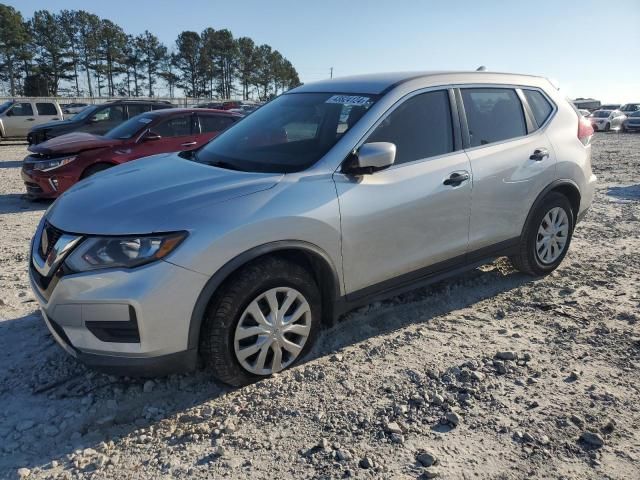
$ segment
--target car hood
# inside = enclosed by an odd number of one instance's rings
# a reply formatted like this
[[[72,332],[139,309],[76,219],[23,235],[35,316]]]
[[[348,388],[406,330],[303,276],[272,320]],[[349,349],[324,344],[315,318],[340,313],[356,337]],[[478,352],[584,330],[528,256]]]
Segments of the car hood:
[[[28,150],[34,153],[50,155],[80,152],[84,150],[113,146],[123,143],[123,140],[112,139],[101,136],[80,132],[76,132],[62,135],[36,145],[31,145]]]
[[[201,225],[203,221],[212,221],[212,206],[238,197],[252,194],[276,186],[283,174],[242,172],[213,167],[180,158],[177,154],[162,154],[127,163],[104,171],[78,183],[58,198],[50,208],[47,214],[48,221],[58,228],[71,233],[112,235],[141,234],[165,231],[188,230],[194,226]]]
[[[30,131],[40,131],[50,129],[63,130],[68,128],[72,128],[80,124],[72,119],[67,120],[60,120],[43,123],[33,127]]]

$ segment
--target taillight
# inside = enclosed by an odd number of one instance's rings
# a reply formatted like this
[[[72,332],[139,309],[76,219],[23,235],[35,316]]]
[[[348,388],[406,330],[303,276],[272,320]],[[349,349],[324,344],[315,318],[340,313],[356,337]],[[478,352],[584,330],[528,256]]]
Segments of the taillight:
[[[588,144],[591,138],[594,133],[594,130],[591,123],[586,117],[580,116],[578,130],[577,134],[578,138],[584,145]]]

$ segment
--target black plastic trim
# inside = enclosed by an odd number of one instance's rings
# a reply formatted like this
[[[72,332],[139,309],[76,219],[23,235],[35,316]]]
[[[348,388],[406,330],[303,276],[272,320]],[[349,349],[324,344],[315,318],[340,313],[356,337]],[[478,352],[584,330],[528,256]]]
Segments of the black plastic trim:
[[[481,265],[494,258],[502,256],[506,256],[516,253],[521,237],[517,237],[465,254],[461,255],[379,283],[351,293],[340,299],[337,311],[342,314],[358,306],[370,303],[374,301],[397,295],[401,293],[419,288],[458,274]]]
[[[450,108],[450,112],[453,129],[454,137],[454,151],[458,151],[463,149],[462,130],[460,120],[460,116],[458,110],[458,104],[454,88],[448,88],[448,92]]]
[[[578,186],[573,180],[567,179],[557,179],[545,187],[539,194],[534,201],[525,221],[523,227],[521,234],[522,236],[524,234],[524,230],[526,226],[530,220],[530,218],[538,208],[540,204],[544,201],[544,197],[550,192],[556,188],[564,186],[568,186],[574,189],[578,195],[579,199],[581,196],[580,191]],[[574,219],[574,225],[578,222]],[[578,208],[579,211],[579,205]]]
[[[137,320],[137,315],[133,306],[128,305],[129,321],[85,321],[85,327],[100,340],[104,342],[121,343],[140,343],[140,335]]]
[[[523,92],[521,88],[516,88],[516,93],[520,100],[524,115],[526,124],[527,134],[533,133],[539,128],[527,99]]]
[[[331,279],[326,279],[331,286],[328,293],[332,298],[327,299],[326,306],[331,307],[336,298],[340,298],[340,282],[337,271],[328,254],[318,247],[308,242],[293,240],[284,240],[264,244],[253,248],[239,255],[220,268],[208,281],[198,298],[192,312],[189,328],[188,349],[198,349],[200,331],[207,307],[214,293],[223,282],[235,271],[252,260],[264,255],[286,250],[299,250],[310,254],[324,262],[327,271],[331,272]],[[324,309],[325,313],[333,318],[331,312]]]
[[[197,350],[193,349],[189,349],[183,351],[159,356],[149,357],[137,357],[102,355],[82,352],[78,352],[76,358],[81,362],[92,368],[110,374],[137,377],[157,377],[167,375],[173,373],[184,373],[196,369],[198,363]]]
[[[463,148],[465,149],[469,148],[471,143],[470,138],[464,103],[462,99],[461,92],[460,88],[455,88],[454,92],[456,99],[459,122],[460,122],[462,138]]]

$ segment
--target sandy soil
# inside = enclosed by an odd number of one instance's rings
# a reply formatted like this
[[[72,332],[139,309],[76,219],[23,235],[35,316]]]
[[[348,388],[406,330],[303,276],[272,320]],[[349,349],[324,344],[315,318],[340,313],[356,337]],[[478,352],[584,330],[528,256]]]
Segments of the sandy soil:
[[[25,201],[19,171],[25,145],[0,144],[0,397],[0,478],[327,478],[529,478],[640,478],[640,134],[596,134],[593,164],[600,181],[593,210],[576,231],[571,249],[563,265],[547,278],[533,279],[514,272],[504,258],[458,278],[352,312],[323,334],[310,359],[301,366],[251,386],[234,390],[214,382],[205,371],[146,382],[94,373],[77,364],[56,345],[45,328],[28,285],[27,271],[29,240],[47,204]]]

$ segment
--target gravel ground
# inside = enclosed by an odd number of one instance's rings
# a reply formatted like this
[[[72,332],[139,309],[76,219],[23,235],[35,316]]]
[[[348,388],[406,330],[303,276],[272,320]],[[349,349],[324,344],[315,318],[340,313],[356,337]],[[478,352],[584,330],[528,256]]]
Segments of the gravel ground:
[[[205,372],[146,381],[111,377],[85,369],[56,346],[42,321],[27,282],[28,242],[47,204],[25,201],[19,171],[25,145],[3,143],[0,147],[0,339],[0,478],[328,478],[540,478],[640,478],[640,134],[596,134],[593,164],[600,181],[592,211],[576,231],[570,251],[561,268],[544,279],[533,279],[514,272],[504,258],[458,278],[352,312],[323,334],[309,361],[298,367],[248,387],[233,390],[212,380]]]

